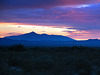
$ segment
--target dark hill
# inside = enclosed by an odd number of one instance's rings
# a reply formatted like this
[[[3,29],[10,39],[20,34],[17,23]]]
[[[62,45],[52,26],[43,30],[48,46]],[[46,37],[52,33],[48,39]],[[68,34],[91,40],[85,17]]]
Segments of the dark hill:
[[[58,35],[52,35],[42,34],[38,34],[34,32],[29,32],[31,33],[27,33],[22,35],[14,36],[9,36],[4,38],[6,38],[16,40],[20,40],[33,41],[73,41],[74,39],[64,36]]]

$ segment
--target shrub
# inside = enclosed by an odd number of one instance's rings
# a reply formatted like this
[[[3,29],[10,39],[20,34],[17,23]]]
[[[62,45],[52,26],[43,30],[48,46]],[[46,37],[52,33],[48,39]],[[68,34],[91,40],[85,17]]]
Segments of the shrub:
[[[100,68],[99,68],[96,73],[96,75],[100,75]]]
[[[10,51],[15,51],[18,52],[16,51],[20,52],[25,51],[25,49],[23,45],[19,44],[20,45],[14,45],[8,48]]]

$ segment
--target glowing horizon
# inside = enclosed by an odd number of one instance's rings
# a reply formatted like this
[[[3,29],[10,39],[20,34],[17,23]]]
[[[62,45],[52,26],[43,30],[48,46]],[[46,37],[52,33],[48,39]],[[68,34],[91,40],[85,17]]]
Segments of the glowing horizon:
[[[72,27],[57,26],[44,26],[38,25],[40,26],[34,25],[33,25],[19,24],[21,23],[17,24],[19,23],[0,23],[0,29],[1,27],[0,32],[0,37],[2,38],[8,36],[19,35],[32,32],[33,31],[39,34],[43,34],[54,35],[59,35],[66,36],[72,38],[76,40],[83,40],[92,39],[90,38],[86,38],[89,37],[92,35],[88,33],[91,33],[87,31],[80,31],[76,29],[75,29]],[[83,36],[81,36],[85,38],[80,38],[78,35],[82,35],[80,34],[84,35]],[[78,36],[74,36],[76,33],[77,35]],[[98,39],[100,39],[99,37]]]

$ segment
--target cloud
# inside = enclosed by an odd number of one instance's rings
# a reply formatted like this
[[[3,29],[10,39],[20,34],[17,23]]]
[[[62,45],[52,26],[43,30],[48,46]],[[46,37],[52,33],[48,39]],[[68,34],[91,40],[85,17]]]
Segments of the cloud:
[[[0,34],[0,38],[7,36],[19,35],[23,34],[22,33],[12,32],[13,33],[3,32],[3,30]]]
[[[59,6],[71,6],[85,4],[93,4],[98,2],[98,0],[0,0],[1,1],[0,4],[0,8],[2,9],[7,8],[5,9],[11,8],[9,9],[13,8],[11,9],[15,8],[13,9],[18,8],[33,8],[31,9],[40,8],[49,8]]]
[[[9,33],[5,34],[9,36],[10,35],[21,35],[21,33],[17,33],[13,32],[11,33]]]
[[[77,32],[73,31],[75,32],[69,31],[67,33],[71,34],[67,36],[71,37],[75,39],[79,39],[77,40],[82,39],[100,39],[100,33],[97,32],[100,32],[100,30],[94,30],[88,31],[90,30],[87,30],[83,31],[75,31]]]
[[[72,27],[74,27],[76,29],[83,30],[87,30],[100,29],[100,5],[91,5],[90,7],[80,8],[67,8],[69,7],[62,9],[64,8],[58,7],[54,8],[46,10],[47,9],[24,9],[8,10],[4,10],[0,11],[0,14],[3,14],[1,15],[0,16],[0,22],[5,22],[20,23],[35,25],[51,26],[60,26],[58,27],[62,26],[69,27],[67,26]]]

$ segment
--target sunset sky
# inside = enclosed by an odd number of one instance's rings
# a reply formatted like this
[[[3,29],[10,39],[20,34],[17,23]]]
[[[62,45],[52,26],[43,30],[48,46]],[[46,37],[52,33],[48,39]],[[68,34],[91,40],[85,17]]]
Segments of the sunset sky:
[[[52,34],[57,35],[61,35],[70,37],[77,40],[95,39],[100,39],[100,0],[0,0],[0,36],[1,38],[6,36],[17,35],[28,33],[33,31],[39,34],[45,33],[50,35]]]

